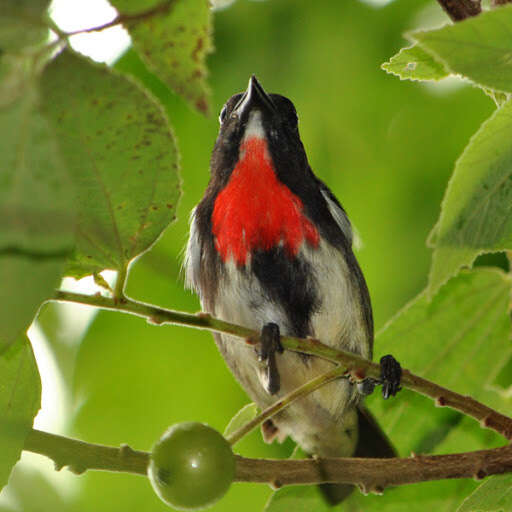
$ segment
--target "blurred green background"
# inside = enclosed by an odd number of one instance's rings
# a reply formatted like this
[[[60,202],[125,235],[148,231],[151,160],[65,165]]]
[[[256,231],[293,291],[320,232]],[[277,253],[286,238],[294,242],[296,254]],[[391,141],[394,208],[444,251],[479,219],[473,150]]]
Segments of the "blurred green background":
[[[281,93],[293,100],[299,113],[301,134],[312,168],[332,189],[346,209],[364,244],[357,254],[370,289],[377,329],[426,285],[431,255],[424,242],[437,219],[440,202],[454,163],[470,137],[495,106],[480,90],[453,81],[427,85],[400,81],[380,70],[380,65],[406,44],[401,34],[410,29],[445,23],[447,18],[434,0],[376,2],[288,0],[255,1],[239,0],[230,7],[214,14],[216,52],[209,59],[214,111],[218,112],[228,97],[245,88],[250,74],[255,73],[267,91]],[[71,328],[56,304],[44,308],[40,322],[55,354],[62,379],[69,391],[55,407],[63,416],[58,432],[88,441],[117,445],[125,442],[138,449],[148,449],[169,424],[187,420],[203,421],[222,431],[233,414],[248,401],[221,359],[209,333],[178,327],[154,327],[137,318],[106,312],[99,313],[85,333]],[[208,181],[209,156],[218,130],[217,118],[206,119],[192,111],[144,69],[131,53],[118,64],[146,83],[167,109],[181,152],[183,194],[176,221],[153,248],[132,265],[127,292],[131,297],[175,309],[198,311],[197,297],[184,290],[180,269],[190,210],[200,199]],[[44,475],[32,468],[33,456],[17,466],[7,496],[22,511],[166,511],[144,477],[93,472],[80,477],[52,471],[51,463],[43,462]],[[272,490],[263,485],[236,484],[213,511],[261,511]],[[263,457],[281,457],[289,455],[292,444],[265,446],[258,431],[236,447],[240,454]],[[393,347],[376,347],[376,356],[393,351]]]

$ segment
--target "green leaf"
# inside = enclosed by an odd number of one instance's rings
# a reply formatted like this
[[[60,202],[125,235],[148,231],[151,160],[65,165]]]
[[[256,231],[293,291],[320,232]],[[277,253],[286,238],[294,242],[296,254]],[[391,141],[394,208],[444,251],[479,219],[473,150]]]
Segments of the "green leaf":
[[[44,110],[60,139],[62,155],[74,181],[77,193],[78,223],[76,252],[70,263],[68,274],[78,277],[108,269],[123,270],[129,261],[149,248],[174,218],[176,206],[180,193],[180,183],[178,173],[178,156],[174,138],[164,114],[157,104],[129,80],[72,53],[64,52],[46,68],[42,78],[44,97]]]
[[[40,304],[53,294],[53,290],[59,283],[65,259],[71,253],[74,237],[74,226],[70,194],[70,183],[59,155],[56,140],[49,124],[39,111],[37,91],[32,83],[25,87],[25,93],[0,107],[0,153],[2,157],[0,171],[0,278],[2,284],[0,290],[0,351],[15,340],[31,322]]]
[[[258,406],[254,403],[248,403],[237,412],[232,418],[229,422],[224,431],[223,435],[226,437],[230,435],[241,427],[245,424],[253,419],[258,415],[259,411]]]
[[[473,137],[457,162],[442,203],[435,239],[435,246],[428,288],[429,293],[433,294],[444,283],[464,266],[469,266],[479,254],[486,251],[491,252],[512,249],[512,147],[510,143],[510,133],[512,133],[512,101],[509,100],[503,107],[495,112],[481,127]]]
[[[0,340],[0,354],[23,332],[29,327],[41,303],[51,297],[55,288],[59,285],[63,267],[64,258],[49,256],[32,256],[27,254],[12,252],[1,252],[0,257],[0,281],[2,285],[0,289]]]
[[[439,29],[430,31],[418,31],[408,34],[409,38],[418,42],[421,47],[445,65],[446,69],[452,73],[461,74],[479,85],[501,91],[512,92],[512,39],[510,28],[512,21],[512,5],[484,12],[479,15],[454,24],[445,26]]]
[[[381,68],[389,73],[397,76],[401,79],[418,80],[440,80],[446,77],[450,74],[446,69],[442,63],[437,60],[418,45],[413,46],[401,49],[399,53],[392,57],[389,61],[382,64]]]
[[[512,474],[493,475],[484,482],[469,496],[468,496],[457,510],[457,512],[509,512],[512,508]]]
[[[510,325],[508,307],[511,279],[501,271],[481,268],[477,270],[462,273],[443,287],[430,302],[425,291],[408,305],[379,332],[376,339],[376,347],[380,353],[391,353],[414,373],[465,395],[469,395],[505,413],[510,410],[511,402],[493,389],[492,384],[495,375],[510,357],[511,351],[509,337]],[[447,408],[436,408],[432,400],[404,389],[394,400],[384,401],[376,392],[371,398],[371,408],[402,457],[412,453],[454,453],[502,445],[502,439],[473,420]],[[477,484],[471,480],[427,482],[385,490],[384,496],[363,496],[357,491],[350,496],[345,506],[353,512],[422,512],[426,510],[452,512]]]
[[[43,18],[51,0],[2,0],[2,4],[0,20],[0,49],[5,52],[12,51],[18,51],[24,48],[35,45],[43,41],[48,34],[48,28],[45,24]]]
[[[352,512],[429,512],[434,510],[438,512],[453,512],[463,496],[472,491],[475,484],[473,480],[450,480],[430,482],[426,482],[386,489],[382,496],[376,495],[364,496],[356,489],[343,504],[340,510],[348,510]]]
[[[445,285],[430,302],[426,292],[422,293],[409,304],[378,333],[376,340],[376,349],[381,353],[391,353],[412,372],[462,394],[470,396],[500,410],[506,414],[512,403],[492,386],[495,377],[511,356],[512,348],[509,340],[510,322],[508,314],[509,296],[511,284],[509,276],[498,270],[481,268],[474,271],[464,272]],[[404,389],[395,400],[384,401],[376,394],[372,397],[371,408],[402,455],[409,455],[411,451],[418,453],[432,452],[460,422],[463,416],[448,408],[435,408],[432,400]]]
[[[112,4],[124,15],[129,16],[130,21],[124,23],[130,34],[135,48],[148,65],[168,86],[185,99],[197,109],[205,114],[209,114],[209,90],[206,84],[206,58],[213,48],[211,38],[212,32],[210,6],[207,0],[171,0],[162,3],[162,0],[111,0]],[[156,14],[143,16],[136,15],[151,12],[153,9]]]
[[[327,512],[333,509],[327,503],[321,494],[319,488],[313,484],[309,486],[291,486],[280,489],[272,494],[263,512]]]
[[[26,437],[32,426],[34,418],[40,407],[41,387],[40,380],[35,360],[29,343],[26,337],[22,336],[0,356],[0,454],[0,489],[6,485],[13,466],[19,459]]]

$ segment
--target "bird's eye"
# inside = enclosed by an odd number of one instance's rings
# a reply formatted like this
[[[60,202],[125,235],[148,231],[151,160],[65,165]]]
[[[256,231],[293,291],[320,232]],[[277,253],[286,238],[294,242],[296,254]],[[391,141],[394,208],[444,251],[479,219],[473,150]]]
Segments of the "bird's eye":
[[[227,110],[226,106],[224,106],[221,111],[219,117],[219,123],[221,124],[223,123],[225,119],[227,114]]]

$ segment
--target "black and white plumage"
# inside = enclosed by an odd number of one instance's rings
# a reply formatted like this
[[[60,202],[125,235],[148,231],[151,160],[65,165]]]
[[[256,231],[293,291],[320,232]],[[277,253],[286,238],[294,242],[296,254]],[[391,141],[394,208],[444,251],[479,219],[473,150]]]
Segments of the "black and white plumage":
[[[220,130],[211,159],[211,179],[203,198],[193,212],[185,262],[187,284],[198,292],[204,310],[219,318],[258,330],[269,324],[278,326],[281,334],[317,338],[326,344],[372,358],[373,322],[369,293],[363,276],[352,250],[352,231],[347,215],[331,191],[312,172],[299,136],[295,108],[287,98],[275,94],[267,95],[253,76],[247,91],[229,99],[220,115]],[[289,435],[309,453],[321,456],[348,456],[355,455],[392,456],[393,450],[376,424],[361,407],[361,401],[356,389],[346,378],[330,383],[296,402],[274,417],[264,430],[267,440],[282,439]],[[279,390],[269,388],[269,379],[255,349],[224,334],[215,334],[216,342],[228,365],[251,399],[264,408],[312,378],[332,368],[332,362],[288,351],[275,356],[280,382]],[[360,432],[373,437],[365,446]]]

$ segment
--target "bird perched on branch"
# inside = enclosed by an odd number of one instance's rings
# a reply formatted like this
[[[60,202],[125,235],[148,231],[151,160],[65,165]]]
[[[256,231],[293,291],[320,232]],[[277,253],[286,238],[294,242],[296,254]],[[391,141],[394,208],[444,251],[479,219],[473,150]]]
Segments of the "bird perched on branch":
[[[246,91],[230,97],[220,114],[220,129],[211,160],[211,178],[203,198],[193,211],[185,264],[187,282],[199,295],[204,310],[219,318],[261,331],[261,345],[257,348],[242,344],[224,334],[214,334],[217,344],[231,370],[252,399],[263,409],[311,379],[332,368],[332,363],[322,359],[281,349],[280,334],[316,338],[326,344],[372,358],[373,332],[372,308],[366,283],[352,250],[352,229],[346,213],[329,188],[312,173],[299,135],[297,113],[291,101],[278,94],[267,94],[253,75]],[[354,456],[390,457],[396,455],[393,448],[375,421],[362,405],[362,390],[345,378],[332,382],[298,400],[263,424],[263,436],[267,442],[291,436],[306,452],[319,456]],[[395,394],[399,387],[400,367],[390,355],[382,360],[385,397]],[[349,485],[327,484],[322,487],[331,504],[338,502],[352,490]]]

